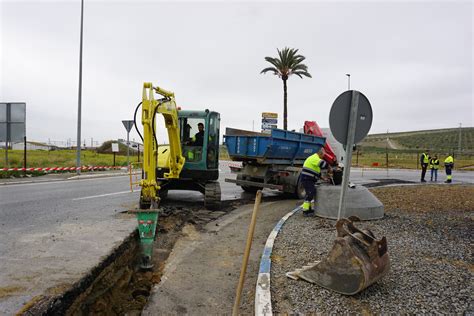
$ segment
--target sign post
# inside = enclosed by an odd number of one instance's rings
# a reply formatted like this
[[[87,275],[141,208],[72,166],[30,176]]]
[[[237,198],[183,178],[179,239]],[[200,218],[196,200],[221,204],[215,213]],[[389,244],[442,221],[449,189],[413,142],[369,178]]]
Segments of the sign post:
[[[129,137],[129,133],[132,128],[134,124],[134,121],[132,120],[123,120],[122,122],[124,126],[127,131],[127,164],[127,168],[130,168],[129,153],[129,144],[130,146]]]
[[[119,152],[119,147],[118,143],[113,143],[111,144],[113,155],[113,164],[114,168],[116,164],[116,153]]]
[[[271,129],[273,128],[277,128],[278,118],[278,113],[268,112],[262,112],[262,123],[261,127],[262,133],[271,133]]]
[[[137,155],[138,163],[140,163],[140,144],[138,144],[137,147],[138,152]]]
[[[344,215],[345,201],[344,199],[349,180],[352,156],[352,149],[354,144],[359,142],[364,139],[370,129],[372,122],[372,108],[367,98],[361,92],[354,90],[348,90],[337,97],[332,106],[329,119],[330,123],[330,129],[336,140],[345,146],[344,166],[344,170],[339,203],[338,220]]]
[[[25,141],[25,147],[26,145],[26,103],[16,102],[10,103],[0,103],[0,142],[5,142],[5,167],[8,167],[9,164],[8,159],[8,147],[12,142],[16,142]],[[26,158],[25,161],[26,164]]]

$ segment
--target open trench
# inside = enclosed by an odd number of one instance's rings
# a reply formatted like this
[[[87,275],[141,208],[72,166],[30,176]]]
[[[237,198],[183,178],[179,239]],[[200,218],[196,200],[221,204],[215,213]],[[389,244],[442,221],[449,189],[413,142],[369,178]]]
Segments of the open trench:
[[[123,243],[114,249],[111,254],[79,281],[63,291],[59,294],[51,295],[42,295],[34,298],[19,311],[16,315],[139,315],[146,304],[154,285],[160,282],[162,274],[166,261],[181,233],[183,225],[194,225],[197,230],[201,230],[204,225],[232,211],[238,206],[252,202],[254,196],[248,195],[250,197],[232,201],[224,201],[220,211],[209,211],[204,209],[200,203],[175,202],[171,203],[163,202],[159,216],[156,240],[154,244],[153,262],[154,266],[150,271],[139,270],[140,249],[138,234],[136,230],[125,239]],[[279,196],[272,196],[265,199],[268,201],[283,198]]]

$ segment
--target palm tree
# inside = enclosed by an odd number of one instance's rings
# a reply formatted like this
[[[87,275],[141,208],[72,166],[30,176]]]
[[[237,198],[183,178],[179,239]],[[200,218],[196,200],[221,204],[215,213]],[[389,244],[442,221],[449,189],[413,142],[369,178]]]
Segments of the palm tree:
[[[287,81],[289,77],[294,74],[302,78],[302,76],[311,77],[310,73],[307,70],[307,66],[301,62],[305,60],[305,57],[301,55],[297,55],[298,49],[289,48],[285,47],[285,48],[281,50],[277,49],[279,58],[265,57],[266,61],[273,65],[272,67],[268,67],[262,70],[261,73],[271,72],[275,75],[279,76],[283,80],[284,94],[284,130],[287,130]]]

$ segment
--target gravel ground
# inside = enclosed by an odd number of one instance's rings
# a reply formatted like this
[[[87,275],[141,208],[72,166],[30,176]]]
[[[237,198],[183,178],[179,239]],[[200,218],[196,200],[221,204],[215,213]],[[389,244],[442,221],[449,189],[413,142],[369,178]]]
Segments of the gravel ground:
[[[351,297],[335,293],[304,281],[295,281],[286,277],[285,273],[322,258],[327,254],[335,238],[334,221],[317,218],[304,218],[301,214],[297,214],[288,220],[278,236],[274,248],[272,257],[271,284],[273,313],[341,313],[346,312],[366,314],[397,313],[461,314],[467,311],[474,314],[474,287],[473,283],[474,261],[473,255],[474,235],[474,186],[442,186],[429,186],[377,188],[373,190],[386,207],[386,216],[381,220],[359,223],[358,227],[369,227],[379,239],[384,234],[388,241],[388,248],[391,260],[391,270],[387,276],[362,292]],[[448,203],[439,197],[452,197]]]

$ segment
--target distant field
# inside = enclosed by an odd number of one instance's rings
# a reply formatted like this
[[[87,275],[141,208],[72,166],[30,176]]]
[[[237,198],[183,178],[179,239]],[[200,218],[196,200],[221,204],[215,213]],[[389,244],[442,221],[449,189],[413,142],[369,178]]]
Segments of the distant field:
[[[31,150],[27,152],[27,168],[38,167],[72,167],[76,165],[76,150],[57,150],[53,151]],[[113,166],[113,153],[103,154],[88,150],[81,150],[81,162],[83,166]],[[9,168],[23,167],[23,150],[8,150]],[[126,166],[127,160],[126,155],[116,155],[116,166]],[[0,168],[5,168],[5,150],[0,150]],[[138,159],[136,155],[130,155],[130,162],[136,162]]]
[[[413,169],[418,167],[419,156],[424,146],[419,146],[425,141],[431,140],[430,144],[440,146],[445,143],[454,144],[459,134],[459,130],[454,129],[398,133],[389,133],[389,137],[397,147],[404,143],[403,149],[387,149],[386,134],[379,134],[369,135],[353,154],[352,166],[386,168],[386,150],[388,153],[388,167]],[[27,152],[27,167],[71,167],[76,165],[76,150],[65,150],[47,151],[35,150]],[[462,139],[466,147],[463,147],[463,152],[460,156],[455,150],[455,169],[474,170],[474,149],[467,152],[467,148],[474,148],[472,142],[474,135],[474,128],[463,128]],[[113,162],[113,155],[110,151],[110,144],[106,143],[99,149],[100,153],[89,150],[83,150],[81,156],[82,165],[95,166],[111,166]],[[23,167],[23,150],[9,150],[9,167]],[[126,147],[121,145],[120,153],[116,155],[116,166],[126,166]],[[444,160],[445,154],[452,149],[442,148],[431,150],[432,154],[438,154],[441,164]],[[225,145],[220,145],[220,160],[230,160],[229,156]],[[5,167],[5,151],[0,149],[0,168]],[[131,152],[130,160],[133,164],[138,161],[136,152]]]
[[[445,129],[418,131],[408,132],[375,134],[369,135],[367,137],[360,145],[363,147],[375,147],[384,148],[387,146],[392,149],[428,149],[438,151],[448,151],[457,150],[459,145],[459,137],[460,133],[459,128],[454,128],[452,129]],[[468,152],[474,151],[474,128],[472,127],[461,128],[461,149]],[[387,137],[389,141],[387,143]]]
[[[416,152],[408,152],[401,150],[388,150],[387,152],[379,150],[365,150],[362,148],[361,150],[353,152],[352,166],[383,168],[387,168],[387,156],[388,158],[388,168],[411,169],[421,168],[419,165],[420,153]],[[455,165],[455,169],[474,170],[474,155],[463,154],[463,155],[454,155]],[[444,168],[443,162],[445,158],[445,155],[441,153],[436,153],[441,164],[440,169]]]

